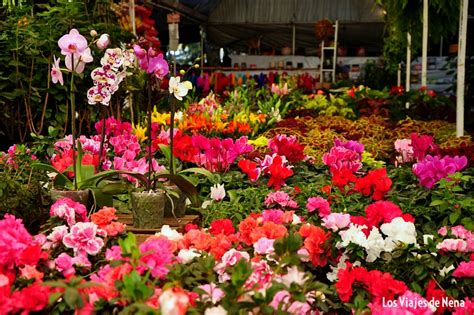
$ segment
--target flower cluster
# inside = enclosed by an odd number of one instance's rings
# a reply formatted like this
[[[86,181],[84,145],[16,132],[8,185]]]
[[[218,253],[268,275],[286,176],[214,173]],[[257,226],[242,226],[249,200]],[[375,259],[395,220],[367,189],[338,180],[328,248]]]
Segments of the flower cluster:
[[[323,155],[323,163],[330,168],[331,172],[338,171],[345,169],[349,170],[353,173],[357,172],[361,167],[362,154],[364,150],[364,146],[358,142],[354,141],[343,142],[338,139],[334,140],[334,145],[329,152]]]
[[[284,183],[285,179],[292,176],[293,174],[292,166],[288,164],[288,162],[285,156],[281,156],[275,153],[271,156],[267,154],[263,160],[257,159],[258,163],[257,167],[257,163],[249,160],[243,159],[238,162],[238,167],[248,176],[251,181],[255,181],[259,178],[261,174],[269,175],[270,177],[267,185],[274,188],[278,191]]]
[[[381,200],[391,188],[392,182],[388,176],[385,168],[378,169],[369,171],[365,177],[357,178],[355,185],[355,189],[362,194],[366,196],[372,195],[372,200]]]
[[[104,55],[101,59],[101,67],[96,68],[91,72],[91,76],[94,86],[87,91],[88,103],[92,105],[99,103],[104,105],[108,105],[113,94],[117,91],[122,80],[128,75],[127,70],[134,67],[135,57],[133,53],[129,50],[123,50],[119,48],[107,49]]]
[[[282,156],[285,156],[289,162],[293,164],[301,161],[305,159],[306,157],[304,153],[304,146],[300,144],[295,136],[278,135],[268,140],[268,146],[272,152]]]
[[[435,156],[428,155],[423,159],[413,165],[413,172],[418,178],[421,186],[431,189],[440,179],[446,178],[449,180],[448,176],[463,169],[467,164],[467,158],[464,156],[460,157],[456,156],[454,157],[446,156],[442,158]]]

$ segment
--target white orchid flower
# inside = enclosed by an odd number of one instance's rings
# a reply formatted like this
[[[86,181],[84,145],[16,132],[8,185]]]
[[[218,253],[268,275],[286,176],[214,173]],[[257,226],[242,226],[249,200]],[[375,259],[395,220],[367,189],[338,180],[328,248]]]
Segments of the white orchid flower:
[[[186,81],[180,82],[180,77],[171,77],[169,81],[169,90],[170,94],[173,94],[179,101],[183,100],[183,97],[186,96],[189,90],[192,89],[192,85],[190,81]]]

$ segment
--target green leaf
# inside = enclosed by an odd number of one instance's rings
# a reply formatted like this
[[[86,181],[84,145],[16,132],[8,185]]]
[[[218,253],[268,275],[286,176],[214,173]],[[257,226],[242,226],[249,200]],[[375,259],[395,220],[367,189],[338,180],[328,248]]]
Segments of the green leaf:
[[[186,179],[182,176],[174,174],[160,174],[159,177],[168,179],[168,180],[176,185],[191,201],[193,206],[198,208],[201,204],[199,196],[199,193],[197,189],[190,181]]]
[[[60,172],[51,165],[43,163],[38,163],[32,163],[31,166],[33,168],[44,170],[49,172],[56,173],[57,174],[57,178],[59,178],[65,182],[65,183],[69,183],[72,184],[72,181],[67,178],[67,176],[66,176]]]
[[[452,213],[449,216],[449,220],[451,224],[455,224],[461,215],[461,212],[457,211]]]
[[[445,200],[441,200],[437,199],[438,200],[433,200],[430,204],[430,206],[434,207],[433,206],[445,205],[446,203],[446,201]]]

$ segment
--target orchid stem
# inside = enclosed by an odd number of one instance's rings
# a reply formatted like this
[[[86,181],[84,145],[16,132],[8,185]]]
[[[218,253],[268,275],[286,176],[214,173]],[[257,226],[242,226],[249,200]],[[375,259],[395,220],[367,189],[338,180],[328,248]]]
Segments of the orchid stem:
[[[150,80],[148,87],[148,106],[147,112],[148,110],[148,131],[147,129],[148,137],[148,158],[149,156],[148,165],[148,175],[147,186],[147,190],[150,190],[151,186],[152,161],[152,136],[151,109],[151,101],[152,103],[151,96],[152,83]]]
[[[175,107],[175,101],[174,97],[171,97],[170,112],[170,133],[169,137],[170,141],[170,174],[174,174],[174,156],[173,152],[174,142],[174,127]]]
[[[74,186],[74,190],[78,190],[77,183],[77,179],[76,156],[76,138],[75,131],[76,133],[75,122],[75,105],[74,82],[74,73],[75,69],[74,58],[74,54],[71,54],[72,71],[71,72],[70,92],[71,108],[71,125],[72,139],[73,161],[73,167],[74,181],[73,179]]]
[[[99,153],[99,162],[98,169],[100,169],[102,165],[102,156],[104,147],[105,139],[105,129],[106,125],[105,112],[104,107],[101,107],[102,124],[101,133],[101,139]]]

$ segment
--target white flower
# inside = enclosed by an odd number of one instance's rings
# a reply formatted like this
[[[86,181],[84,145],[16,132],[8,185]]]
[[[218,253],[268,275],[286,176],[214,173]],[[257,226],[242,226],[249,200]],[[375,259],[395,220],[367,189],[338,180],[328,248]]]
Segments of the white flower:
[[[219,201],[225,198],[226,194],[226,192],[223,184],[215,184],[215,185],[211,187],[210,197],[214,200]]]
[[[183,100],[183,97],[187,95],[188,91],[188,90],[192,89],[192,85],[190,81],[186,81],[180,82],[180,77],[171,77],[169,81],[169,90],[170,94],[173,94],[179,101]]]
[[[365,225],[359,226],[360,225],[355,225],[351,223],[349,228],[348,230],[340,231],[339,233],[341,237],[342,241],[336,244],[336,247],[339,248],[348,247],[349,243],[353,243],[362,247],[366,248],[367,246],[367,239],[363,231],[361,231],[367,227]]]
[[[187,264],[197,257],[200,257],[201,255],[200,253],[194,250],[188,249],[181,249],[178,254],[178,256],[181,260],[182,263]]]
[[[302,223],[301,219],[298,215],[294,214],[293,213],[292,219],[292,223],[290,224],[295,225],[300,224]]]
[[[389,223],[386,223],[381,225],[380,229],[384,234],[388,236],[385,241],[386,241],[386,251],[392,251],[397,245],[397,243],[402,242],[406,244],[416,244],[416,230],[415,226],[412,222],[408,222],[404,221],[402,217],[398,217],[394,219]]]
[[[212,204],[212,201],[210,200],[206,200],[202,203],[201,208],[205,209]]]
[[[282,118],[280,112],[278,108],[272,107],[270,112],[269,115],[270,117],[275,118],[276,121],[278,122],[282,120]]]
[[[217,306],[215,307],[207,308],[204,313],[204,315],[226,315],[227,313],[227,311],[221,306]]]
[[[183,235],[177,231],[169,227],[171,226],[168,225],[163,225],[160,232],[155,234],[158,236],[164,236],[170,240],[173,241],[178,241],[183,238]]]
[[[181,121],[183,119],[184,115],[183,111],[177,111],[175,114],[175,120]]]
[[[428,245],[429,240],[431,239],[432,241],[434,238],[434,236],[430,234],[424,234],[423,237],[423,241],[424,245]]]
[[[338,276],[337,275],[340,269],[346,267],[346,260],[349,258],[344,252],[339,259],[337,266],[330,266],[331,270],[331,272],[328,272],[326,275],[327,279],[332,282],[334,282],[338,280]]]
[[[293,267],[289,268],[287,274],[281,277],[281,282],[287,286],[289,288],[293,282],[299,285],[304,285],[307,279],[305,273],[298,270],[297,266],[291,266]]]
[[[380,257],[380,253],[385,250],[385,242],[382,236],[379,231],[376,227],[373,227],[367,239],[366,247],[365,248],[367,253],[367,257],[366,258],[367,262],[372,262],[376,260],[376,259]]]

